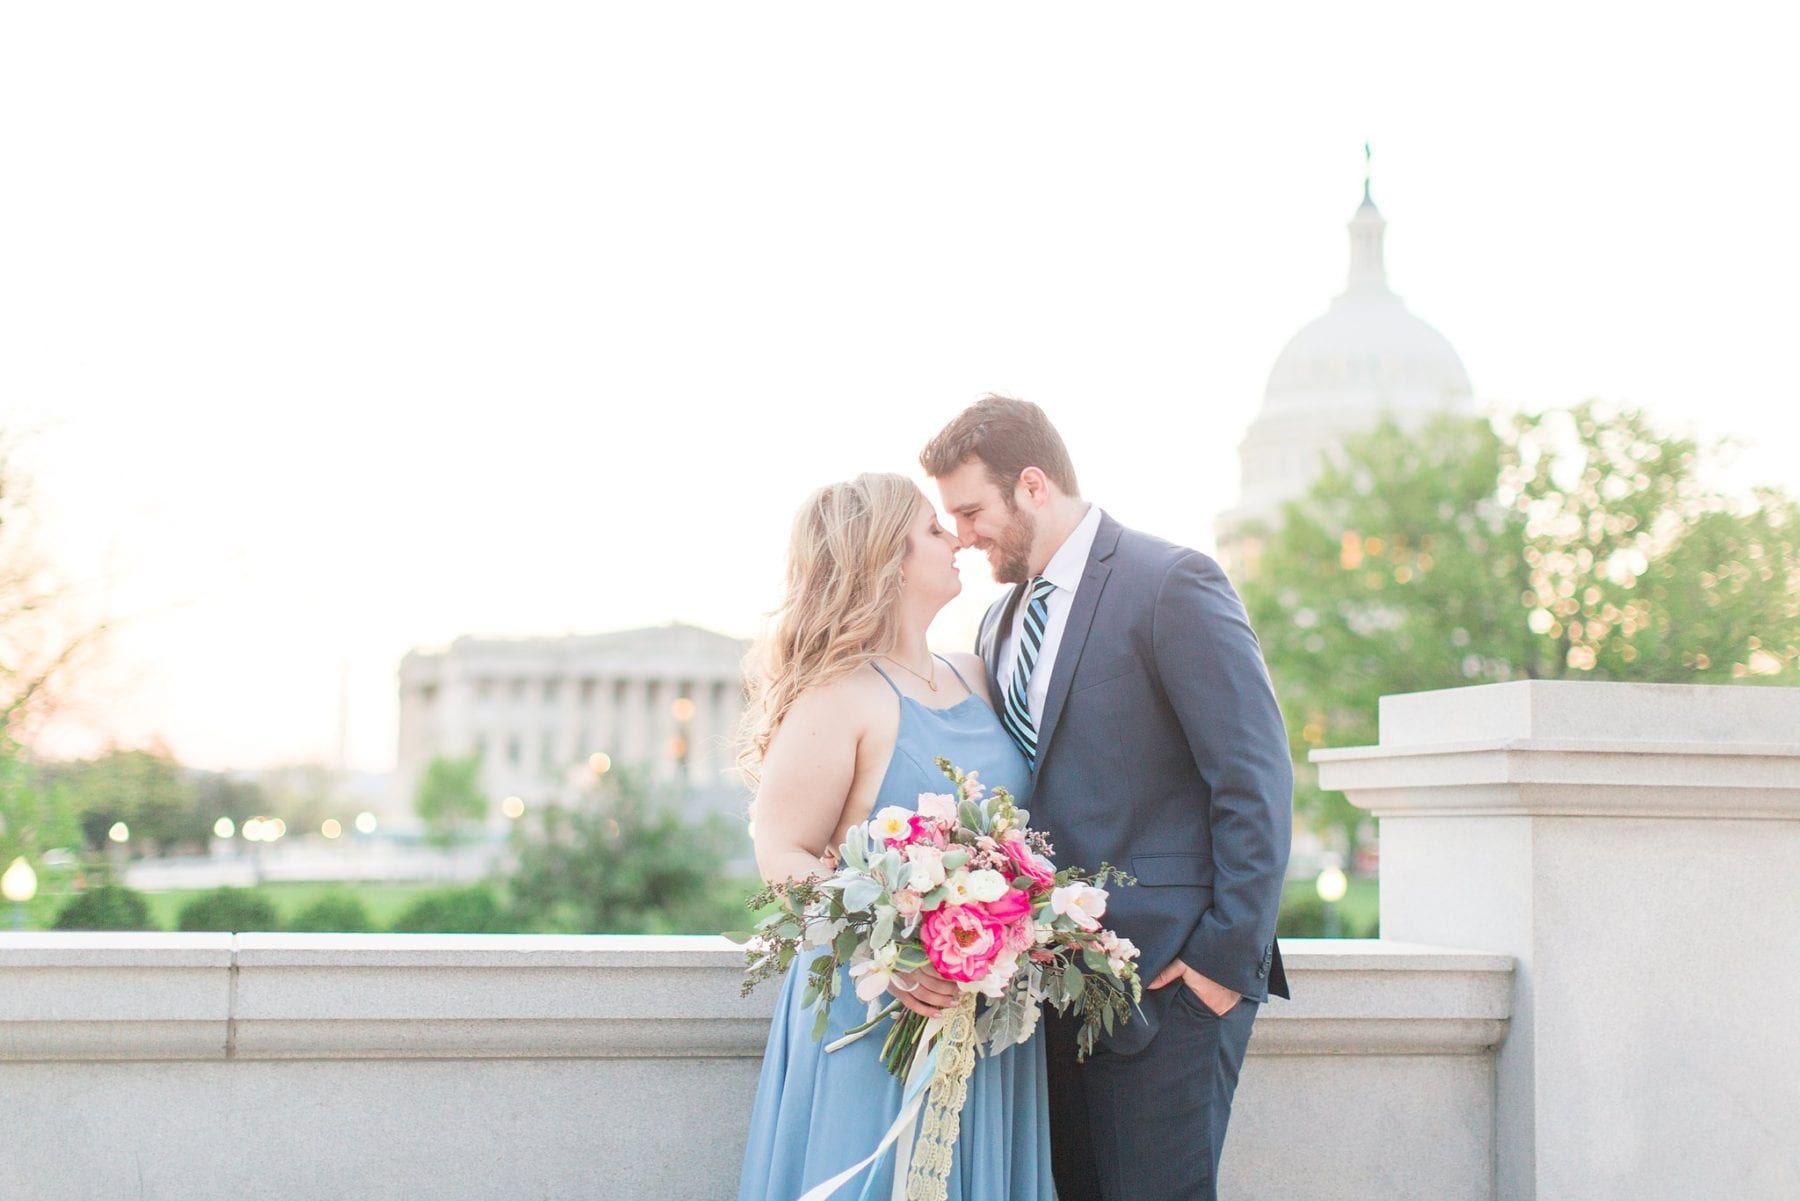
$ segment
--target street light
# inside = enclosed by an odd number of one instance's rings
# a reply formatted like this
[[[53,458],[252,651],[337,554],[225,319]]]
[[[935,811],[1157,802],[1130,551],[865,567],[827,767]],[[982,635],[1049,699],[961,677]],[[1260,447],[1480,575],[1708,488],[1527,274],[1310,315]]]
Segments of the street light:
[[[15,929],[23,929],[25,924],[24,905],[34,898],[37,886],[37,877],[27,860],[21,856],[16,859],[0,878],[0,894],[13,903],[13,925]]]
[[[1338,904],[1347,893],[1347,878],[1335,855],[1326,855],[1315,885],[1317,894],[1325,906],[1325,938],[1340,938]]]

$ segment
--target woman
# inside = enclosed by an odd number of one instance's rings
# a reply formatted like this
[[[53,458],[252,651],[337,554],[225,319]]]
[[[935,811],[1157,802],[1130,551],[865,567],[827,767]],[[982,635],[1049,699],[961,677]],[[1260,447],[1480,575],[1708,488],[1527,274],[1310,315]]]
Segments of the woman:
[[[899,475],[869,474],[814,492],[797,516],[788,556],[786,595],[772,627],[754,653],[744,765],[758,781],[753,840],[760,872],[770,882],[827,873],[846,830],[888,804],[915,808],[918,793],[950,790],[932,761],[940,756],[1027,801],[1030,770],[988,703],[984,668],[974,655],[932,656],[925,637],[932,619],[959,591],[955,535],[941,528],[929,503],[912,483]],[[761,1072],[740,1186],[740,1201],[790,1201],[868,1155],[899,1113],[901,1087],[878,1059],[884,1026],[834,1053],[823,1047],[867,1016],[846,974],[822,1041],[811,1037],[815,1014],[801,1005],[807,966],[818,950],[797,958],[783,983]],[[1052,1197],[1043,1048],[1036,1037],[997,1056],[976,1059],[948,1184],[951,1201],[1048,1201]],[[930,1016],[953,994],[943,980],[926,973],[896,978],[895,995],[910,1008]],[[891,1152],[878,1168],[870,1195],[888,1197],[894,1171]]]

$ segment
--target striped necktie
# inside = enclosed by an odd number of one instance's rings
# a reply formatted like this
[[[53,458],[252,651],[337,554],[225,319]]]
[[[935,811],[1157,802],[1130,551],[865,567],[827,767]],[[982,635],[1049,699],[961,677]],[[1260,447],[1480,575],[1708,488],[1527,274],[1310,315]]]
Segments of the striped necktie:
[[[1030,767],[1034,768],[1037,752],[1037,727],[1029,712],[1029,682],[1041,649],[1048,618],[1048,598],[1057,586],[1040,575],[1029,582],[1029,597],[1010,684],[1001,713],[1002,724],[1018,744]]]

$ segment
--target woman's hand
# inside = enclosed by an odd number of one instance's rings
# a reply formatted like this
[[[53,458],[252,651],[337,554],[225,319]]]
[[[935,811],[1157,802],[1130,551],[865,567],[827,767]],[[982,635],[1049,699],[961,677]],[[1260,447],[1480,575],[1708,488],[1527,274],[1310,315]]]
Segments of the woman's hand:
[[[959,989],[954,983],[947,980],[929,964],[910,972],[895,973],[890,982],[889,990],[906,1008],[927,1018],[935,1017],[945,1010],[954,1006],[959,998]]]

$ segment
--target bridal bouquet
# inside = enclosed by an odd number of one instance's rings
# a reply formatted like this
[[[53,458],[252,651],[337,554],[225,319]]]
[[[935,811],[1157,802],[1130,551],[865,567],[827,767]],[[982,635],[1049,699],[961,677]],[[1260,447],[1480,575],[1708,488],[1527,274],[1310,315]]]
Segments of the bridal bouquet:
[[[1103,927],[1108,877],[1130,884],[1126,874],[1104,865],[1095,873],[1052,866],[1050,845],[1003,788],[988,793],[977,777],[938,759],[954,791],[920,795],[916,812],[891,805],[847,832],[833,875],[773,884],[751,899],[751,907],[776,906],[751,935],[735,936],[747,943],[746,995],[758,982],[783,972],[802,950],[824,948],[810,964],[803,1003],[817,1011],[813,1037],[821,1039],[846,975],[868,1008],[867,1020],[827,1047],[830,1052],[854,1041],[892,1015],[881,1057],[890,1071],[906,1080],[909,1103],[929,1083],[930,1106],[912,1167],[925,1185],[908,1196],[942,1196],[929,1179],[947,1171],[966,1079],[978,1046],[993,1055],[1032,1036],[1042,1003],[1079,1015],[1078,1052],[1084,1059],[1104,1031],[1127,1019],[1141,992],[1134,945]],[[930,1020],[886,997],[892,977],[929,965],[960,988],[961,1002]],[[907,1106],[883,1147],[910,1121]]]

